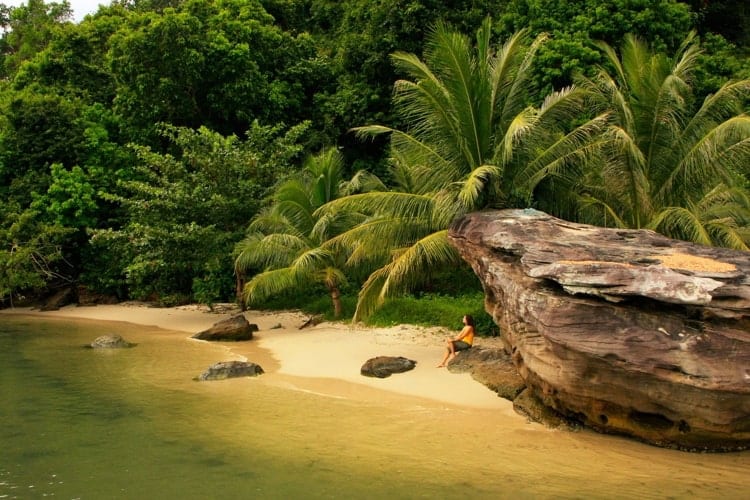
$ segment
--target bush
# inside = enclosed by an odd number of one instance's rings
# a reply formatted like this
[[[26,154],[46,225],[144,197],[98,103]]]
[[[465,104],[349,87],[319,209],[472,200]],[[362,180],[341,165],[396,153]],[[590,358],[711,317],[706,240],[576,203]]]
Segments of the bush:
[[[490,315],[484,311],[484,296],[481,292],[453,297],[443,295],[425,294],[417,298],[412,296],[391,299],[370,317],[367,323],[371,326],[393,326],[399,324],[411,324],[425,326],[441,326],[455,331],[460,330],[462,317],[467,314],[473,316],[477,334],[483,336],[497,336],[499,331]]]
[[[476,333],[481,336],[498,336],[499,329],[489,314],[484,311],[484,295],[480,292],[476,293],[454,296],[431,294],[423,294],[419,296],[408,296],[390,299],[365,322],[366,326],[381,327],[389,327],[401,324],[409,324],[430,327],[443,327],[450,330],[458,331],[462,326],[462,317],[467,314],[474,317]],[[322,315],[326,321],[333,321],[333,311],[330,298],[322,289],[319,294],[309,290],[306,294],[292,293],[278,295],[256,306],[259,310],[280,310],[295,309],[311,315]],[[338,321],[350,322],[356,308],[357,297],[352,295],[342,295],[343,315]]]

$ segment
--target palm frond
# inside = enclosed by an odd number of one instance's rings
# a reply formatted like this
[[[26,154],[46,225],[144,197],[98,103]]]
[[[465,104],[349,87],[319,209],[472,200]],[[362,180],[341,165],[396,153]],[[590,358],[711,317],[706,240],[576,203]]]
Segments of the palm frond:
[[[316,208],[329,201],[338,197],[339,193],[339,187],[343,179],[343,158],[340,152],[334,148],[329,148],[319,154],[309,157],[305,162],[303,172],[309,176],[310,188],[307,189],[311,207]]]
[[[307,283],[307,276],[301,276],[292,268],[282,268],[263,272],[256,275],[249,281],[245,285],[242,292],[242,297],[244,302],[249,305],[261,302],[273,296],[283,292],[301,287]]]
[[[253,268],[267,269],[286,267],[302,252],[309,246],[307,241],[292,234],[276,233],[265,235],[255,233],[247,236],[237,246],[237,256],[235,260],[235,269],[243,271]]]
[[[248,227],[248,232],[257,232],[265,234],[277,233],[286,233],[293,234],[299,237],[304,236],[300,230],[294,225],[292,221],[278,211],[273,209],[275,207],[270,207],[261,211],[250,223]]]
[[[628,228],[629,226],[626,221],[622,219],[619,213],[603,200],[590,195],[582,195],[579,201],[579,209],[583,220],[589,223],[607,227]]]
[[[746,251],[750,251],[750,232],[747,226],[739,227],[731,217],[723,219],[712,221],[706,224],[706,231],[710,234],[711,240],[714,245],[737,250]]]
[[[339,288],[347,283],[347,276],[337,267],[330,266],[322,269],[317,273],[320,281],[330,290]]]
[[[390,263],[371,274],[360,291],[358,302],[353,321],[358,321],[367,317],[389,297],[404,292],[422,281],[429,271],[448,265],[457,263],[460,259],[455,249],[447,241],[447,230],[442,230],[431,234],[419,240],[415,244],[399,253]]]
[[[498,82],[503,90],[497,93],[495,103],[500,105],[496,123],[503,129],[519,113],[526,107],[527,97],[532,93],[533,61],[539,49],[549,38],[546,33],[541,33],[528,45],[528,32],[520,31],[505,42],[498,58],[508,58],[510,65],[506,68],[510,71],[505,72],[506,78]]]
[[[508,125],[499,141],[497,141],[495,151],[493,155],[494,161],[502,165],[507,165],[512,163],[517,152],[516,148],[536,125],[538,122],[538,113],[536,109],[532,107],[527,107],[522,112],[518,113]]]
[[[725,183],[732,184],[734,170],[744,168],[750,155],[750,117],[742,115],[726,120],[709,131],[684,152],[684,156],[674,166],[668,177],[664,179],[658,194],[660,199],[673,200],[676,192],[690,193],[707,184]],[[674,189],[677,182],[682,186],[680,190]]]
[[[647,227],[674,239],[679,239],[705,245],[711,245],[712,239],[699,217],[689,209],[684,207],[666,207],[654,216]]]
[[[361,214],[400,217],[404,219],[415,218],[423,218],[429,215],[433,208],[435,202],[431,196],[419,194],[396,192],[371,192],[347,196],[334,200],[319,208],[314,215],[317,217],[324,213],[331,211],[340,212],[356,212]]]
[[[365,170],[360,170],[348,181],[342,183],[340,187],[340,191],[343,196],[365,192],[378,191],[388,191],[387,187],[379,177],[372,173]]]
[[[601,143],[601,132],[608,126],[608,115],[604,114],[596,117],[583,124],[549,144],[540,143],[536,145],[538,149],[530,160],[512,173],[513,177],[511,183],[514,187],[515,192],[522,193],[523,198],[530,202],[534,191],[540,182],[549,176],[554,176],[566,179],[567,183],[572,186],[585,171],[581,166],[592,163],[592,159],[598,160]]]
[[[493,165],[483,165],[476,168],[472,171],[464,182],[459,183],[460,189],[457,198],[462,207],[467,211],[481,208],[479,201],[481,195],[487,191],[487,186],[499,180],[502,172],[499,168]]]
[[[308,276],[315,275],[319,270],[328,266],[334,262],[333,254],[328,248],[322,247],[311,247],[297,256],[289,266],[292,269],[300,276]]]
[[[693,73],[699,61],[699,57],[703,52],[697,42],[697,33],[694,29],[685,37],[677,51],[675,56],[675,60],[671,73],[687,83],[691,83]]]
[[[434,225],[428,220],[379,217],[373,217],[365,222],[328,240],[325,245],[340,253],[345,253],[349,255],[346,263],[347,267],[371,267],[377,265],[382,265],[388,260],[393,248],[409,246],[434,230]]]

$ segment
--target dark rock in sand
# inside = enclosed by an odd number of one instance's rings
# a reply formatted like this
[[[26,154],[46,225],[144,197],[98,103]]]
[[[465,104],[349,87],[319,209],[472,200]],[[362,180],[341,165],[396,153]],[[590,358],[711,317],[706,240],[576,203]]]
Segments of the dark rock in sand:
[[[105,349],[127,348],[132,347],[136,345],[126,341],[119,335],[111,334],[113,335],[104,335],[97,338],[87,347]]]
[[[249,323],[243,314],[238,314],[229,318],[216,323],[211,328],[195,334],[191,338],[210,341],[244,341],[253,339],[253,332],[259,331],[258,325]]]
[[[77,287],[77,304],[79,307],[92,306],[103,304],[116,304],[118,301],[117,297],[110,295],[101,294],[90,291],[87,287],[81,285]]]
[[[457,356],[450,361],[447,366],[448,370],[455,373],[469,373],[476,380],[489,388],[505,399],[512,401],[526,388],[526,384],[515,367],[510,357],[503,349],[474,346],[469,349],[459,352]]]
[[[75,302],[75,295],[73,289],[69,287],[61,289],[45,300],[40,307],[40,311],[55,311],[60,309],[60,308]]]
[[[671,240],[651,231],[608,229],[567,222],[532,209],[475,212],[456,220],[449,230],[449,240],[483,282],[486,309],[501,330],[505,348],[532,395],[552,410],[601,431],[630,435],[656,445],[695,450],[735,450],[750,447],[750,253]]]
[[[299,330],[309,327],[315,326],[323,322],[324,318],[322,315],[313,315],[303,322],[298,328]]]
[[[220,380],[229,378],[244,377],[253,377],[264,373],[263,369],[258,365],[250,362],[234,361],[218,362],[211,366],[195,380],[201,381]]]
[[[368,360],[361,366],[361,375],[370,377],[385,378],[389,377],[392,373],[402,373],[414,369],[416,365],[416,361],[403,357],[379,356]]]

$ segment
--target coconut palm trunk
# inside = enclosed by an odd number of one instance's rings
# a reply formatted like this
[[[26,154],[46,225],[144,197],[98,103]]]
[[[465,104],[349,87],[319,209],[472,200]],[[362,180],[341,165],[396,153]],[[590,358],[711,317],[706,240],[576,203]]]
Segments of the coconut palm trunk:
[[[334,317],[338,319],[342,316],[343,312],[343,308],[342,303],[340,297],[340,290],[336,286],[332,287],[329,287],[329,292],[331,299],[333,307],[334,313]]]

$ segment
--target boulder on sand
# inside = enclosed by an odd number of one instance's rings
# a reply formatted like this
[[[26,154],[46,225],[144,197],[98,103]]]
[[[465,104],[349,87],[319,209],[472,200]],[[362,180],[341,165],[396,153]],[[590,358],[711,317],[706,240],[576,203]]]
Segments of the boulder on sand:
[[[365,362],[361,368],[361,375],[370,377],[383,378],[389,377],[392,373],[402,373],[414,369],[416,365],[416,361],[408,359],[404,357],[379,356],[370,359]]]
[[[263,369],[255,363],[239,361],[228,361],[224,362],[219,362],[209,367],[206,371],[195,379],[199,381],[220,380],[229,378],[244,377],[253,377],[264,373]]]
[[[229,318],[218,322],[208,329],[193,335],[191,338],[209,341],[244,341],[253,339],[253,332],[259,331],[258,325],[249,323],[243,314],[237,314]]]
[[[97,338],[90,344],[86,347],[104,349],[128,348],[136,345],[126,341],[119,335],[113,334],[104,335]]]

